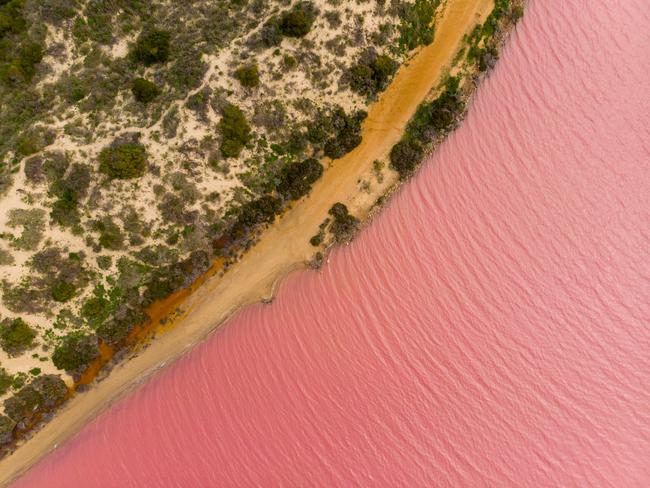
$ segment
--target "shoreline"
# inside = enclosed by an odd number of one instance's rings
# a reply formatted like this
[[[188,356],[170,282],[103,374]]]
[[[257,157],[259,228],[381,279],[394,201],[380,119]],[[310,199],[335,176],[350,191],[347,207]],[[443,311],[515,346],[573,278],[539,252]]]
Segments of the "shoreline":
[[[365,224],[377,211],[376,200],[394,193],[401,183],[396,173],[386,173],[383,185],[375,185],[368,194],[359,191],[357,182],[372,175],[373,161],[386,158],[391,149],[401,138],[405,127],[419,105],[438,84],[461,46],[465,35],[469,33],[476,23],[484,21],[494,5],[491,0],[449,0],[437,30],[434,42],[422,49],[400,70],[392,83],[370,108],[368,118],[363,125],[363,142],[355,150],[330,165],[307,197],[295,204],[262,233],[257,243],[224,274],[211,276],[183,301],[183,311],[170,331],[159,333],[151,347],[137,351],[137,355],[116,365],[111,373],[84,393],[77,395],[55,414],[52,420],[0,462],[0,486],[6,486],[104,410],[131,391],[144,380],[201,342],[239,310],[251,304],[272,299],[280,281],[291,272],[305,268],[317,249],[310,245],[309,239],[316,231],[333,203],[342,202]]]

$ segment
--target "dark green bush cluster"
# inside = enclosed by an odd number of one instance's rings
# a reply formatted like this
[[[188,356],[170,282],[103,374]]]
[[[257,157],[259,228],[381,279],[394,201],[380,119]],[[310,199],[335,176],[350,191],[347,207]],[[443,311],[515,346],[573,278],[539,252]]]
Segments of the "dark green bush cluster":
[[[74,331],[63,337],[55,349],[52,358],[54,364],[57,368],[72,373],[82,373],[86,370],[90,363],[99,357],[99,350],[97,337],[80,331]]]
[[[227,104],[221,111],[222,118],[218,125],[222,136],[222,140],[220,148],[222,155],[227,158],[238,157],[244,147],[251,140],[251,128],[247,121],[245,116],[241,110],[236,106],[232,104]]]
[[[310,190],[313,184],[322,176],[323,168],[320,162],[315,159],[311,158],[300,162],[286,164],[282,169],[280,177],[280,181],[277,187],[278,192],[287,200],[296,200],[307,194]]]
[[[150,66],[156,63],[164,63],[169,59],[171,50],[171,34],[166,31],[158,29],[142,33],[137,40],[131,51],[131,56],[134,61],[145,66]]]
[[[263,224],[269,224],[273,222],[276,215],[282,210],[282,203],[280,199],[271,195],[264,195],[256,199],[241,206],[237,212],[237,218],[230,230],[230,239],[236,240],[244,238],[256,227]]]
[[[128,179],[140,177],[145,173],[147,164],[147,156],[146,151],[143,145],[135,142],[119,142],[105,148],[99,153],[99,168],[101,172],[113,179]]]
[[[400,2],[396,7],[398,15],[401,21],[400,28],[400,36],[398,41],[399,45],[402,50],[411,50],[423,45],[427,45],[433,42],[434,34],[434,19],[435,11],[441,0],[415,0],[415,3],[410,3]]]
[[[29,37],[28,32],[30,24],[25,18],[24,5],[24,0],[10,0],[0,3],[0,80],[6,85],[11,87],[30,82],[36,72],[36,68],[43,58],[43,46]]]
[[[330,230],[336,242],[340,243],[350,241],[358,229],[359,225],[359,220],[350,214],[346,206],[341,203],[336,203],[331,208],[328,213],[334,218],[330,226]]]
[[[93,223],[93,229],[99,233],[99,243],[103,248],[113,250],[119,250],[123,248],[124,238],[119,226],[109,217],[105,217],[98,220]]]
[[[315,117],[308,126],[307,135],[307,139],[313,144],[315,148],[323,148],[324,154],[333,159],[339,158],[351,151],[361,143],[361,124],[368,114],[364,111],[359,111],[351,115],[346,114],[342,107],[337,106],[330,110],[318,112]]]
[[[21,318],[9,319],[8,318],[0,322],[0,343],[2,349],[10,355],[15,356],[21,354],[33,346],[36,335],[36,331],[32,328]]]
[[[16,313],[40,313],[50,308],[53,300],[58,299],[65,299],[74,285],[75,293],[87,285],[88,274],[83,265],[83,255],[71,253],[64,257],[58,248],[47,248],[34,254],[28,264],[32,272],[18,284],[13,286],[5,284],[3,291],[3,300],[6,307]]]
[[[429,142],[434,135],[444,133],[452,129],[455,124],[458,117],[464,109],[465,105],[458,91],[459,85],[459,79],[452,77],[447,81],[445,90],[433,101],[422,103],[418,108],[415,114],[409,122],[407,126],[406,133],[423,143]]]
[[[137,101],[145,104],[149,103],[155,99],[160,95],[161,91],[159,87],[154,83],[147,80],[143,78],[135,78],[132,83],[131,90],[134,96]]]
[[[258,66],[254,64],[243,66],[237,69],[234,74],[235,78],[241,83],[241,85],[247,88],[253,88],[258,86],[260,82],[259,71]]]
[[[125,345],[128,336],[135,326],[144,323],[147,317],[142,310],[128,307],[121,307],[119,316],[115,316],[106,321],[97,328],[97,336],[107,344],[115,348],[119,348]]]
[[[484,23],[476,27],[468,37],[467,41],[469,46],[467,57],[468,61],[476,63],[479,71],[485,71],[494,66],[499,57],[499,53],[494,41],[493,36],[499,26],[499,22],[507,15],[515,22],[523,13],[519,7],[513,7],[510,0],[496,0],[494,8]],[[479,44],[483,41],[482,48]]]
[[[23,387],[16,393],[4,401],[5,414],[16,424],[19,424],[23,429],[28,430],[29,426],[43,415],[50,412],[64,402],[68,395],[68,389],[63,380],[57,375],[44,375],[35,379],[29,384]],[[5,430],[10,424],[5,421]]]
[[[50,214],[51,219],[58,224],[62,226],[72,226],[79,223],[80,219],[78,208],[79,202],[84,199],[87,193],[91,178],[90,166],[84,164],[76,163],[72,165],[65,176],[66,169],[61,175],[53,173],[64,168],[53,167],[56,165],[62,164],[67,167],[67,160],[60,160],[55,158],[46,160],[43,167],[44,171],[50,171],[52,175],[47,178],[51,181],[49,191],[49,195],[55,197]]]
[[[165,298],[171,294],[190,284],[203,273],[208,270],[210,263],[209,257],[205,251],[194,251],[185,259],[178,262],[157,268],[151,273],[146,285],[146,290],[143,295],[144,304],[150,304],[154,302]]]
[[[13,378],[4,368],[0,367],[0,396],[4,395],[9,389],[13,383]]]
[[[404,136],[390,151],[390,162],[391,168],[397,171],[402,179],[408,177],[415,169],[424,156],[425,146],[437,135],[443,135],[452,129],[464,109],[464,103],[458,91],[459,83],[457,78],[452,77],[447,81],[445,90],[439,97],[430,102],[425,102],[421,104],[407,126]]]
[[[317,10],[312,2],[300,2],[290,10],[286,11],[279,16],[275,16],[268,20],[262,27],[258,35],[252,42],[253,46],[260,45],[264,47],[270,47],[277,46],[281,43],[283,36],[297,38],[304,37],[310,30],[318,14]]]
[[[424,156],[424,147],[415,139],[406,137],[401,140],[391,149],[390,156],[390,167],[400,174],[400,178],[405,179],[413,172]]]
[[[39,43],[28,41],[21,45],[18,49],[14,57],[5,64],[0,65],[0,80],[7,85],[14,86],[24,83],[30,82],[36,73],[36,68],[43,58],[43,48]]]
[[[373,96],[385,89],[397,69],[398,65],[393,59],[386,55],[379,55],[372,50],[365,53],[356,65],[352,66],[347,74],[351,89],[360,94],[366,96]]]
[[[296,38],[303,37],[310,31],[311,27],[314,22],[317,15],[317,12],[312,2],[301,2],[292,9],[281,15],[279,22],[279,28],[280,32],[283,36]]]

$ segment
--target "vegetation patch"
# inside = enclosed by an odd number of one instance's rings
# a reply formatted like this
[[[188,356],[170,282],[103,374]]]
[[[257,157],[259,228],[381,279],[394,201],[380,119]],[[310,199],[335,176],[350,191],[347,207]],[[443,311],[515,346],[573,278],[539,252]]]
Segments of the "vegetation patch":
[[[128,179],[137,178],[143,175],[146,170],[147,156],[145,148],[141,144],[132,142],[126,142],[122,143],[117,143],[103,149],[99,155],[100,171],[113,179]]]
[[[240,108],[232,104],[227,104],[221,111],[222,118],[218,125],[222,136],[222,140],[220,148],[222,155],[227,158],[233,158],[239,156],[244,147],[251,139],[251,134],[252,130]]]
[[[12,356],[16,356],[21,354],[27,350],[33,347],[36,335],[36,331],[31,327],[21,318],[10,319],[6,318],[0,322],[0,344],[5,352]]]
[[[241,85],[247,88],[254,88],[258,86],[260,82],[259,70],[257,64],[252,64],[250,65],[242,66],[235,71],[234,75],[237,80],[241,83]]]
[[[366,96],[374,96],[385,89],[397,69],[398,65],[394,60],[387,55],[378,55],[374,49],[366,52],[356,64],[349,69],[347,76],[351,89],[360,94]]]
[[[74,331],[63,337],[55,349],[52,358],[54,365],[58,368],[67,372],[79,374],[86,370],[89,364],[99,357],[99,350],[97,337],[80,331]]]
[[[171,50],[171,33],[160,29],[154,29],[148,32],[142,33],[131,50],[131,57],[136,62],[148,66],[158,63],[164,63],[169,59]]]
[[[137,101],[142,103],[147,104],[151,102],[157,98],[161,93],[160,88],[154,83],[143,78],[135,78],[132,83],[131,90],[134,96]]]

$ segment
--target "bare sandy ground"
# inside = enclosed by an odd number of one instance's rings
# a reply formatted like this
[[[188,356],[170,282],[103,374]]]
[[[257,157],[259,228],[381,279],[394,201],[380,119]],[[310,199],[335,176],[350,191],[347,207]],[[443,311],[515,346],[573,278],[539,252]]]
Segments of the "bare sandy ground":
[[[345,203],[353,214],[363,219],[367,216],[375,200],[397,181],[395,175],[386,175],[383,185],[372,185],[370,192],[359,192],[359,180],[372,180],[373,160],[385,160],[391,148],[400,138],[407,123],[419,104],[438,83],[460,47],[464,36],[479,22],[483,22],[493,7],[493,0],[450,0],[438,25],[434,43],[420,51],[410,62],[399,71],[395,79],[377,102],[371,106],[363,128],[363,140],[359,147],[331,165],[306,199],[298,203],[264,232],[259,243],[224,275],[211,277],[183,303],[184,315],[173,329],[157,338],[151,346],[132,359],[116,367],[108,377],[85,393],[76,396],[40,431],[0,463],[0,485],[5,486],[97,415],[111,403],[161,367],[191,349],[241,307],[272,297],[276,283],[292,270],[304,266],[314,254],[314,248],[308,243],[335,202]]]

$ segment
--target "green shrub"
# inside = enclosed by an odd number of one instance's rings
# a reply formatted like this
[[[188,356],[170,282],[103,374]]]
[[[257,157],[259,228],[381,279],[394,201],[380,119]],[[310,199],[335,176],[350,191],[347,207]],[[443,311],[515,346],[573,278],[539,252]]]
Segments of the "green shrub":
[[[76,293],[76,288],[74,284],[63,280],[59,280],[54,283],[52,287],[51,294],[52,297],[55,301],[63,303],[68,301],[74,297]]]
[[[44,236],[45,224],[45,212],[41,209],[13,209],[9,211],[7,225],[12,228],[19,227],[23,228],[21,235],[13,240],[12,246],[21,250],[35,251]]]
[[[328,213],[334,218],[330,226],[330,231],[338,243],[350,241],[358,229],[359,225],[359,220],[355,217],[349,214],[347,207],[341,203],[335,203],[331,208]]]
[[[4,368],[0,367],[0,396],[4,395],[9,389],[13,383],[13,376],[8,373]]]
[[[128,142],[111,145],[103,149],[99,155],[100,171],[113,179],[128,179],[140,177],[145,173],[147,156],[144,146],[138,143]]]
[[[81,373],[86,370],[89,364],[99,357],[99,350],[97,336],[87,334],[81,331],[75,331],[70,333],[61,339],[59,344],[55,349],[52,358],[54,364],[57,368],[73,373]]]
[[[398,172],[401,179],[407,178],[415,169],[424,156],[424,149],[417,141],[411,138],[404,138],[391,149],[390,156],[390,164],[391,168]]]
[[[221,110],[222,118],[219,123],[219,127],[222,136],[222,140],[220,149],[223,156],[227,158],[238,157],[244,147],[251,140],[251,128],[247,121],[245,116],[241,110],[236,106],[232,104],[228,104]]]
[[[359,94],[367,96],[373,96],[385,89],[397,69],[398,64],[387,55],[378,55],[371,52],[365,54],[358,63],[350,68],[348,75],[351,89]]]
[[[250,64],[252,65],[243,66],[237,69],[234,74],[235,78],[241,83],[241,85],[247,88],[253,88],[258,86],[260,82],[259,71],[257,64]]]
[[[36,331],[29,326],[23,319],[19,318],[13,319],[4,319],[0,324],[0,344],[5,352],[13,356],[18,355],[29,349],[33,346],[34,340],[36,336]]]
[[[323,168],[320,162],[315,159],[308,159],[299,163],[292,163],[285,165],[282,169],[280,177],[280,182],[277,187],[279,193],[289,200],[296,200],[307,194],[310,190],[313,183],[321,177],[323,172]]]
[[[284,13],[280,18],[278,27],[280,32],[283,36],[297,38],[304,37],[310,30],[315,20],[317,12],[311,2],[301,2],[292,9]]]
[[[270,195],[263,195],[257,199],[242,205],[238,210],[238,216],[236,221],[231,228],[230,232],[233,239],[240,239],[246,236],[253,229],[259,225],[272,223],[282,208],[281,200]]]
[[[124,345],[129,334],[134,329],[136,325],[140,325],[146,321],[147,317],[141,310],[131,308],[127,308],[122,310],[119,318],[114,317],[100,325],[97,329],[97,334],[99,338],[112,347],[117,348]]]
[[[45,375],[35,379],[29,384],[23,387],[14,395],[6,399],[4,403],[5,410],[5,414],[15,422],[27,424],[34,419],[50,411],[62,403],[66,398],[68,394],[68,389],[62,379],[57,375]]]
[[[136,100],[139,102],[146,104],[152,101],[160,95],[161,91],[159,87],[155,84],[143,78],[135,78],[132,83],[131,90]]]
[[[119,250],[123,248],[124,241],[124,237],[118,225],[114,223],[110,217],[106,217],[93,223],[93,229],[99,233],[99,244],[104,248],[112,250]]]
[[[399,46],[404,50],[411,50],[421,45],[427,45],[433,42],[434,30],[434,21],[435,11],[441,0],[415,0],[414,3],[401,2],[398,6],[398,15],[401,21],[400,28],[400,36],[398,40]]]
[[[7,416],[0,415],[0,446],[10,443],[13,439],[13,431],[16,426],[16,422]]]
[[[148,66],[158,63],[166,62],[169,58],[171,49],[170,45],[171,37],[170,33],[159,29],[155,29],[149,32],[142,33],[133,47],[131,53],[132,59],[136,62]]]

